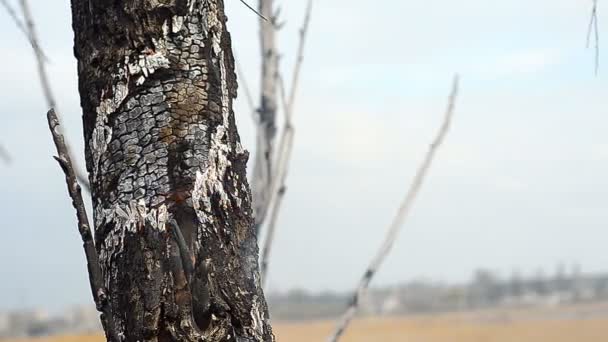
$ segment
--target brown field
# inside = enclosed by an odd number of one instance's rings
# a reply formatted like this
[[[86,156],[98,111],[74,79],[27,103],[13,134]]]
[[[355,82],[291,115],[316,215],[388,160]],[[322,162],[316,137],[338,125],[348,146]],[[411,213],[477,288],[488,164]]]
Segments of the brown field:
[[[539,342],[541,341],[564,342],[580,341],[585,342],[603,342],[608,341],[608,320],[539,321],[533,322],[491,323],[477,324],[439,319],[371,319],[356,322],[346,335],[342,341],[347,342],[379,341],[390,342],[404,342],[408,341],[427,342],[443,341],[448,342]],[[300,342],[325,341],[332,324],[324,322],[309,324],[278,324],[275,329],[277,341]],[[31,342],[100,342],[106,341],[100,336],[72,336],[27,340]]]
[[[506,342],[539,342],[543,341],[560,342],[608,342],[608,306],[594,306],[555,310],[498,311],[429,316],[363,319],[355,321],[342,340],[344,342],[369,342],[373,341],[394,342]],[[309,323],[277,323],[273,325],[278,341],[297,342],[325,341],[333,326],[333,322],[313,322]],[[104,342],[103,336],[70,336],[27,340],[27,342]]]

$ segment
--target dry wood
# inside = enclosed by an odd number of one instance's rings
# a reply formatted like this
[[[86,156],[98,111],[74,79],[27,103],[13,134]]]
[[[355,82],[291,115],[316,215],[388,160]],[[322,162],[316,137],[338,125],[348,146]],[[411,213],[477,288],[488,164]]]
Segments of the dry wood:
[[[56,149],[58,155],[55,158],[64,172],[69,195],[72,200],[72,204],[77,213],[78,230],[82,240],[86,258],[90,285],[95,303],[97,308],[102,314],[102,321],[109,341],[119,341],[115,328],[112,316],[112,311],[107,296],[107,292],[103,285],[104,284],[98,255],[95,248],[88,217],[82,195],[80,186],[78,182],[65,140],[61,131],[59,120],[55,111],[52,109],[47,112],[47,119]]]

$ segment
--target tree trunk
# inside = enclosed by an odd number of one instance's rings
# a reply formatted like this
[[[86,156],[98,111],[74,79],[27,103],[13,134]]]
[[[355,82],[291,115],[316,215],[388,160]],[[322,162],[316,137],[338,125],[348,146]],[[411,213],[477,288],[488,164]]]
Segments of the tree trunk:
[[[86,161],[91,185],[95,228],[95,241],[105,283],[102,297],[112,313],[102,318],[108,341],[273,341],[266,303],[260,284],[257,245],[253,227],[250,192],[246,176],[247,152],[241,147],[231,106],[237,90],[230,36],[227,30],[223,0],[72,0],[73,24],[84,129]]]

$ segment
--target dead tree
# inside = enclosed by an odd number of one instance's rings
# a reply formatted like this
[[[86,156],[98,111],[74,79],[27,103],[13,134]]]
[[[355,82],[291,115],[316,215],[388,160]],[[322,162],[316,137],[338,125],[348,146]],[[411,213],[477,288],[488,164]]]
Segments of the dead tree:
[[[227,30],[223,0],[99,1],[72,0],[73,25],[83,119],[86,163],[91,187],[95,233],[95,245],[101,271],[101,284],[92,284],[105,314],[102,319],[108,341],[273,341],[273,337],[258,271],[258,252],[252,217],[249,188],[245,172],[248,155],[240,143],[232,109],[237,90],[230,36]]]
[[[268,209],[268,203],[272,195],[274,144],[276,133],[276,121],[278,106],[278,80],[277,82],[279,57],[276,45],[276,39],[278,15],[275,11],[274,0],[259,0],[258,11],[266,20],[260,21],[261,76],[260,103],[255,115],[257,128],[256,145],[256,153],[254,163],[252,189],[254,211],[256,231],[259,233],[261,226],[265,220]]]
[[[262,281],[264,285],[267,280],[268,266],[273,245],[274,237],[276,230],[277,222],[284,196],[287,189],[286,184],[286,180],[292,153],[295,131],[293,123],[294,106],[301,68],[304,58],[304,52],[305,44],[310,22],[313,2],[309,0],[305,12],[304,21],[299,31],[299,41],[296,60],[291,81],[291,89],[288,97],[286,93],[284,78],[279,75],[277,79],[282,101],[284,116],[284,120],[281,137],[275,149],[275,155],[269,192],[269,197],[266,203],[269,216],[266,225],[266,232],[262,250],[260,264]],[[260,231],[259,226],[257,231]]]
[[[252,181],[252,191],[256,234],[261,238],[262,228],[266,229],[261,259],[261,270],[262,282],[266,277],[266,272],[281,204],[286,190],[285,183],[292,150],[295,130],[292,122],[293,108],[301,68],[304,57],[304,47],[312,10],[312,0],[309,0],[305,11],[304,22],[299,33],[299,43],[296,62],[294,66],[291,88],[287,99],[284,81],[279,69],[279,53],[276,42],[277,31],[284,25],[279,20],[280,8],[275,8],[274,0],[259,0],[257,13],[261,17],[259,34],[261,50],[260,86],[260,107],[255,108],[253,99],[245,81],[243,71],[237,63],[237,69],[250,108],[254,114],[254,120],[256,127],[256,151]],[[285,117],[283,126],[280,130],[281,134],[280,140],[276,140],[277,132],[277,116],[281,107]],[[280,98],[283,106],[279,106]]]

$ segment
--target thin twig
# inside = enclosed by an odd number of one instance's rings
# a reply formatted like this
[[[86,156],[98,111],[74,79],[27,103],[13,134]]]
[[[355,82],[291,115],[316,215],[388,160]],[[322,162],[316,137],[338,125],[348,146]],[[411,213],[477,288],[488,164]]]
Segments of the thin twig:
[[[44,96],[47,103],[47,108],[57,108],[56,101],[48,77],[46,69],[46,64],[43,51],[40,45],[34,24],[33,17],[30,10],[29,5],[27,0],[20,0],[20,4],[25,22],[25,26],[23,26],[25,35],[30,39],[37,65],[37,69]],[[85,189],[90,193],[90,185],[87,177],[80,171],[76,172],[77,178]],[[69,146],[66,145],[69,152],[71,156]]]
[[[46,70],[42,50],[40,46],[30,9],[27,0],[20,0],[20,3],[28,35],[33,42],[32,45],[36,59],[38,72],[43,92],[49,108],[56,108],[56,102],[50,84]]]
[[[78,229],[82,240],[86,258],[91,290],[98,310],[102,313],[108,335],[112,337],[111,341],[115,342],[119,341],[115,328],[109,303],[105,289],[103,285],[103,278],[98,256],[93,239],[88,217],[82,195],[81,188],[78,183],[77,179],[64,137],[61,132],[60,124],[57,115],[53,109],[50,109],[47,114],[47,119],[48,123],[58,155],[55,158],[61,167],[65,175],[69,195],[71,197],[73,206],[76,211],[78,223]]]
[[[12,162],[12,158],[7,149],[1,144],[0,145],[0,160],[2,160],[5,164],[9,164]]]
[[[34,43],[32,45],[36,59],[41,83],[47,103],[51,109],[47,113],[47,120],[58,155],[55,158],[61,167],[65,175],[68,191],[77,214],[78,228],[83,243],[89,276],[90,286],[97,309],[102,313],[101,319],[104,324],[109,342],[118,342],[119,340],[116,330],[109,301],[107,297],[107,292],[103,285],[103,278],[98,255],[96,251],[87,213],[77,175],[74,168],[69,148],[61,131],[59,118],[54,108],[56,103],[47,75],[42,51],[40,47],[28,2],[27,0],[20,0],[20,5],[26,25],[28,35]]]
[[[599,71],[600,50],[599,43],[599,29],[597,12],[598,12],[598,0],[593,0],[593,4],[588,28],[587,32],[586,43],[586,47],[589,48],[591,44],[591,37],[593,33],[594,38],[594,42],[595,46],[594,45],[595,57],[595,74],[597,75]]]
[[[33,48],[36,49],[37,42],[31,37],[23,22],[21,20],[17,15],[13,7],[9,4],[7,0],[0,0],[0,3],[5,9],[8,14],[14,22],[17,27],[26,37]],[[43,57],[45,61],[49,60],[43,52]]]
[[[246,2],[244,0],[240,0],[241,4],[242,3],[248,8],[256,14],[262,19],[266,21],[268,21],[268,19],[266,17],[256,10]]]
[[[333,334],[328,340],[330,342],[337,342],[344,332],[358,310],[360,300],[366,292],[373,277],[377,272],[385,259],[391,250],[398,235],[422,186],[431,166],[437,151],[443,142],[450,128],[459,87],[459,77],[455,76],[443,122],[422,163],[416,173],[413,182],[408,190],[407,194],[390,226],[386,236],[380,248],[365,272],[356,290],[353,295],[348,308],[340,320]]]
[[[276,225],[282,202],[286,189],[286,180],[293,147],[293,143],[295,132],[293,125],[293,108],[295,101],[296,92],[299,81],[299,77],[304,58],[304,54],[306,39],[312,11],[312,0],[309,0],[307,7],[303,24],[300,30],[300,37],[297,58],[294,68],[292,83],[289,99],[286,98],[286,92],[283,78],[279,75],[278,77],[279,85],[285,118],[283,130],[277,153],[276,167],[273,173],[273,183],[271,187],[271,197],[269,201],[269,209],[271,216],[267,230],[261,258],[261,274],[262,282],[265,282],[267,277],[268,264],[276,230]]]
[[[289,106],[287,106],[284,83],[281,76],[279,80],[283,103],[285,115],[285,121],[284,125],[280,151],[282,152],[279,159],[279,172],[275,176],[275,181],[271,189],[274,195],[270,202],[269,210],[270,214],[270,219],[265,237],[261,256],[260,269],[262,284],[266,284],[267,278],[269,260],[276,231],[276,225],[281,206],[286,190],[286,181],[289,162],[293,145],[293,140],[295,132],[291,121],[292,117],[291,112],[286,111]]]
[[[302,27],[299,32],[300,37],[297,58],[294,68],[293,76],[291,84],[291,89],[289,98],[288,103],[287,113],[292,113],[295,100],[296,93],[299,82],[300,73],[302,65],[304,58],[304,52],[306,40],[307,35],[312,11],[313,1],[309,0],[307,4],[306,12]]]
[[[21,20],[17,15],[15,9],[9,4],[7,0],[0,0],[0,4],[4,7],[6,11],[14,22],[19,30],[24,34],[29,37],[29,35],[26,28],[24,24]]]

